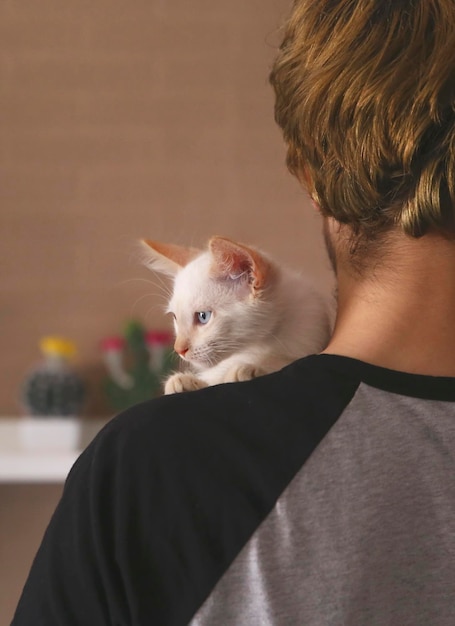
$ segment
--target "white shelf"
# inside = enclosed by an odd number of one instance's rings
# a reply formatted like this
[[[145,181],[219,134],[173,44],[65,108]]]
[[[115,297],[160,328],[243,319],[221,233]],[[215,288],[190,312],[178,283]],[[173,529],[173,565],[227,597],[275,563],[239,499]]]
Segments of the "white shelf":
[[[32,447],[25,445],[23,429],[24,423],[24,418],[0,418],[0,483],[47,483],[64,482],[69,471],[81,452],[108,420],[90,419],[80,421],[80,440],[76,448],[72,449],[68,446],[60,448],[54,439],[47,447],[41,443],[39,447]]]

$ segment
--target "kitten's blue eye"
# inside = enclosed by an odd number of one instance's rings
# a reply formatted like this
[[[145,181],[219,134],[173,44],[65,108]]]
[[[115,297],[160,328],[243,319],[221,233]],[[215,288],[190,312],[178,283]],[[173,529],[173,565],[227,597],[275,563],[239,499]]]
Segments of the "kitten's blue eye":
[[[212,313],[211,311],[202,311],[200,312],[196,312],[195,316],[198,323],[203,325],[208,323],[211,317]]]

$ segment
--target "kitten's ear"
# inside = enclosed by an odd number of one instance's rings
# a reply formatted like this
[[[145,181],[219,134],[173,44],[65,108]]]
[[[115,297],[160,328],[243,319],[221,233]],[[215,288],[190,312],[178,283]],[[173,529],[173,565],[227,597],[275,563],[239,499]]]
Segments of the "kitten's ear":
[[[190,248],[171,244],[162,243],[146,239],[142,239],[141,243],[144,250],[144,264],[152,270],[171,276],[175,276],[180,270],[192,260],[201,254],[201,251],[194,248]]]
[[[212,255],[214,262],[211,269],[213,275],[217,277],[224,277],[233,279],[237,279],[245,275],[248,277],[248,281],[254,291],[258,291],[265,287],[269,281],[272,273],[272,268],[270,262],[261,253],[256,250],[222,237],[217,236],[210,238],[209,245],[209,249]]]

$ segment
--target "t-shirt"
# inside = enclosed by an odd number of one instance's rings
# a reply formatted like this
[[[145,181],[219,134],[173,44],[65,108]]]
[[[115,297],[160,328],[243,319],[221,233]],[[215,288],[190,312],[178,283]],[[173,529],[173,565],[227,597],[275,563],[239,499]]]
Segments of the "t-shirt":
[[[245,382],[215,386],[200,391],[168,396],[135,406],[112,420],[85,450],[69,473],[62,497],[37,554],[14,619],[13,626],[173,626],[190,624],[194,626],[453,626],[455,622],[455,379],[414,375],[388,370],[332,354],[304,358],[276,373]]]

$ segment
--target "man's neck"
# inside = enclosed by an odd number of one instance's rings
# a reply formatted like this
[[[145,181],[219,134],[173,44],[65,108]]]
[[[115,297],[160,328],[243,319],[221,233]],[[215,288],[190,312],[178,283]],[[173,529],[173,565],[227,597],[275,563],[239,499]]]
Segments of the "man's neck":
[[[344,355],[387,368],[414,373],[438,376],[455,376],[455,242],[436,235],[428,235],[420,239],[411,239],[402,235],[387,248],[387,260],[369,274],[360,277],[354,273],[348,264],[338,261],[338,314],[332,339],[324,352]]]

